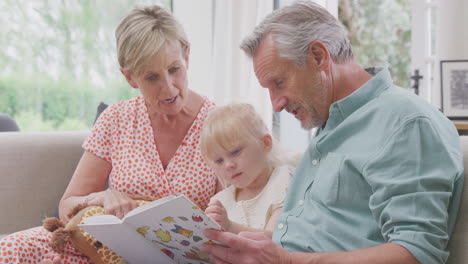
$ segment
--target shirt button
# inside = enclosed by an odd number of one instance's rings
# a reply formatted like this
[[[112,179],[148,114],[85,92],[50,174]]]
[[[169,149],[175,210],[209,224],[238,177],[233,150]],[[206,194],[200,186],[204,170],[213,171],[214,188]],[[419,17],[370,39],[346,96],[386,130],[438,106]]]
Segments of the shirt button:
[[[319,160],[315,159],[313,160],[312,161],[312,165],[316,166],[319,162],[317,161]]]
[[[279,224],[278,225],[278,229],[281,229],[285,226],[281,223]]]
[[[304,204],[304,200],[300,200],[299,203],[299,205],[303,205]]]

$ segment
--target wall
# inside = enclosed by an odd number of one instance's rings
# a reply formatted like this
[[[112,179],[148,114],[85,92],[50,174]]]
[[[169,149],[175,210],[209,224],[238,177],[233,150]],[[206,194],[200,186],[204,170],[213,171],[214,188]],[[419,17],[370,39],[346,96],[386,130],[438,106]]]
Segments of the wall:
[[[436,53],[435,76],[432,91],[432,103],[438,107],[441,107],[441,88],[439,72],[440,74],[440,60],[468,60],[468,31],[465,26],[468,25],[468,0],[443,0],[445,1],[440,1],[437,7],[437,23],[435,38],[436,36]]]
[[[210,84],[212,68],[211,63],[213,40],[212,34],[213,30],[213,23],[212,0],[173,0],[173,10],[174,14],[183,26],[186,32],[188,38],[191,43],[191,52],[188,72],[189,88],[203,95],[208,95],[212,93],[212,88]]]

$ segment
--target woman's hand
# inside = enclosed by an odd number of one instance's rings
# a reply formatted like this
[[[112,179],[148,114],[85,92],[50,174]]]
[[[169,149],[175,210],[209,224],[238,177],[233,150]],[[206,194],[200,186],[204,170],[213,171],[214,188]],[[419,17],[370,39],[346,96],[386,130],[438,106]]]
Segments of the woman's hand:
[[[232,223],[229,219],[225,208],[219,200],[214,199],[209,202],[207,209],[206,208],[205,213],[219,224],[225,230],[230,232],[231,227]]]
[[[103,206],[105,214],[111,214],[116,216],[120,218],[124,217],[127,213],[138,206],[137,202],[129,197],[127,194],[118,191],[107,189],[107,190],[90,194],[86,197],[85,202],[90,206]]]

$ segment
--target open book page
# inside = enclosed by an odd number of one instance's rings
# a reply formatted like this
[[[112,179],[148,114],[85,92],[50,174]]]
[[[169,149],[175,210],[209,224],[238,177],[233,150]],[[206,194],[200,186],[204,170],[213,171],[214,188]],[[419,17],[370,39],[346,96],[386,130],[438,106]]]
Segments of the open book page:
[[[176,196],[170,195],[145,204],[135,208],[126,214],[122,220],[123,221],[127,218],[139,213],[143,211],[149,210],[151,208],[158,206],[163,203],[167,202],[175,198],[176,198]]]
[[[93,236],[122,257],[130,263],[135,264],[166,263],[173,263],[165,254],[163,254],[144,238],[140,236],[135,236],[135,232],[132,227],[121,223],[121,220],[112,215],[100,215],[84,219],[85,224],[79,226],[84,230]]]
[[[134,227],[134,232],[139,236],[150,241],[165,254],[175,261],[173,263],[208,263],[209,256],[200,251],[202,243],[216,243],[209,240],[203,235],[203,231],[207,228],[211,228],[220,229],[220,226],[210,218],[204,214],[204,212],[185,196],[178,196],[167,200],[153,207],[149,205],[144,209],[135,214],[126,215],[124,222]]]

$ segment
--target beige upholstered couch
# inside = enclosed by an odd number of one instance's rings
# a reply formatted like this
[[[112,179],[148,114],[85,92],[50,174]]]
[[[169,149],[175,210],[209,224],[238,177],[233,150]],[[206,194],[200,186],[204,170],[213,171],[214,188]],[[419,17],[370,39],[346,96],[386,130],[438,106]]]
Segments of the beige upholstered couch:
[[[41,221],[47,216],[58,216],[57,205],[83,152],[81,145],[89,132],[1,132],[0,137],[0,228],[0,236],[6,234],[32,227],[42,225]]]
[[[83,152],[81,145],[88,133],[84,132],[39,132],[35,133],[25,132],[5,132],[0,134],[0,206],[1,210],[0,225],[0,235],[9,233],[40,225],[43,217],[57,215],[57,205]],[[457,223],[449,247],[451,254],[448,264],[463,264],[468,263],[468,192],[464,192],[463,198]],[[464,166],[468,169],[468,136],[460,137],[464,153]]]

